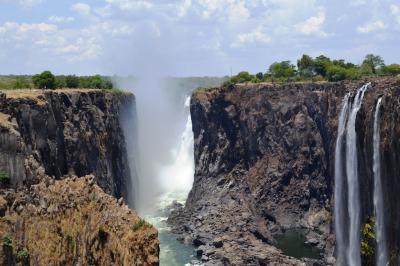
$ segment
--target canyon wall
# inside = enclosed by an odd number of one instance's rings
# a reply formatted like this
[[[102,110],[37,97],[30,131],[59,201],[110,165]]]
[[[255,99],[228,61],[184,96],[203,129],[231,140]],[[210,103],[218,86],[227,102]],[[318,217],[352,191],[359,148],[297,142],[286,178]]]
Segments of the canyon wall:
[[[42,92],[38,91],[23,91],[13,90],[0,94],[0,171],[7,172],[13,187],[23,184],[35,183],[36,175],[28,170],[30,164],[38,164],[43,166],[45,174],[59,179],[66,175],[73,175],[82,176],[93,173],[97,184],[107,192],[117,197],[126,196],[130,174],[125,147],[125,142],[119,119],[125,108],[134,108],[135,97],[130,94],[123,94],[117,95],[96,90],[85,91],[63,90]]]
[[[326,265],[335,263],[334,254],[335,240],[333,226],[334,153],[338,118],[343,97],[348,91],[354,91],[367,82],[372,81],[357,119],[357,133],[360,141],[359,150],[362,214],[363,223],[373,216],[372,191],[373,182],[372,165],[372,133],[373,113],[378,95],[383,95],[382,124],[382,154],[385,200],[388,215],[387,226],[391,252],[396,260],[399,234],[397,227],[400,211],[397,205],[400,173],[398,165],[400,153],[399,94],[400,83],[398,78],[381,78],[377,79],[350,82],[305,84],[241,84],[233,86],[197,90],[192,96],[191,109],[195,142],[195,177],[194,184],[184,208],[178,208],[171,214],[169,221],[176,233],[181,234],[184,241],[196,245],[203,261],[211,265],[215,263],[265,265]],[[285,256],[276,247],[275,235],[290,228],[306,228],[308,242],[321,248],[325,254],[322,260],[297,259]]]
[[[159,248],[158,233],[156,229],[139,218],[135,211],[129,209],[125,202],[129,195],[128,190],[132,187],[130,174],[135,173],[135,169],[129,169],[126,143],[120,120],[134,113],[135,99],[131,93],[114,93],[97,90],[77,90],[42,91],[36,90],[14,90],[0,93],[0,245],[0,262],[4,265],[158,265]],[[128,138],[136,138],[133,134]]]

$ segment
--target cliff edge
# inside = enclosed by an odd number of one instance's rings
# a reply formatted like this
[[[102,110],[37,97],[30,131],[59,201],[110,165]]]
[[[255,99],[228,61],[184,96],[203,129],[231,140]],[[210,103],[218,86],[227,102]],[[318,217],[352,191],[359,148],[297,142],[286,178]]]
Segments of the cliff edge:
[[[193,94],[191,103],[195,156],[195,175],[193,187],[184,207],[176,209],[169,217],[169,222],[184,242],[198,246],[198,254],[207,264],[260,265],[334,265],[335,239],[333,225],[334,154],[338,117],[344,95],[348,92],[353,92],[366,83],[371,82],[357,120],[360,151],[362,223],[366,223],[369,217],[373,217],[372,190],[373,179],[372,168],[372,115],[378,96],[383,96],[382,131],[383,138],[381,148],[385,160],[384,172],[386,203],[389,222],[387,226],[391,249],[395,255],[399,245],[398,230],[393,226],[399,219],[400,211],[394,204],[400,200],[396,190],[400,189],[396,177],[400,176],[398,148],[399,132],[399,97],[400,80],[396,78],[378,78],[368,80],[331,83],[260,84],[240,84],[232,86],[197,90]],[[304,229],[307,242],[321,250],[323,256],[319,259],[298,259],[284,255],[277,247],[276,236],[290,229]]]

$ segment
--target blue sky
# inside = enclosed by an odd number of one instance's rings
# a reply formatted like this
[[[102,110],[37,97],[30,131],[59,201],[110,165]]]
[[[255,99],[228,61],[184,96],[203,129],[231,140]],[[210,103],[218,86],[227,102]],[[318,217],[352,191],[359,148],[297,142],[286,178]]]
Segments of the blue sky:
[[[177,76],[228,75],[231,68],[234,73],[245,70],[252,72],[265,71],[273,61],[294,60],[305,53],[315,56],[322,54],[359,63],[367,53],[375,53],[384,57],[386,63],[400,62],[400,0],[342,0],[328,1],[319,0],[178,0],[174,1],[114,0],[67,1],[63,0],[0,0],[0,74],[36,73],[48,69],[58,74],[95,74],[172,75]]]

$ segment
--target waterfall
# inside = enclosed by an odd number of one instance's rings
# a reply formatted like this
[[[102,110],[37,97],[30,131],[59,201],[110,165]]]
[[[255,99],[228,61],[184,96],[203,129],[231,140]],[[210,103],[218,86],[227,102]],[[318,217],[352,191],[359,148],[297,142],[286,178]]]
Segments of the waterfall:
[[[366,90],[370,84],[368,83],[359,89],[356,94],[352,104],[348,119],[346,139],[346,171],[348,191],[348,209],[350,222],[349,233],[348,262],[350,266],[357,266],[361,265],[360,248],[360,194],[358,170],[357,134],[356,133],[356,120],[358,112],[361,106],[364,95]]]
[[[358,89],[352,101],[349,102],[350,94],[346,95],[343,100],[342,109],[339,118],[338,132],[337,136],[335,152],[335,209],[335,227],[337,254],[337,265],[344,265],[357,266],[361,265],[360,248],[360,214],[361,210],[360,203],[360,193],[358,169],[358,156],[357,145],[356,122],[357,115],[362,103],[365,92],[370,85],[370,82]],[[344,201],[344,197],[345,185],[347,185],[347,206]],[[347,207],[349,223],[347,228],[345,208]],[[343,162],[345,165],[345,173],[343,170]],[[346,177],[347,183],[343,182]],[[345,160],[342,156],[345,155]]]
[[[384,211],[383,196],[381,179],[380,152],[380,128],[379,124],[380,118],[380,110],[381,102],[382,98],[379,98],[377,102],[374,116],[373,135],[373,162],[374,184],[374,188],[373,199],[375,215],[375,229],[377,245],[377,258],[376,256],[377,261],[376,266],[386,266],[388,262],[388,256],[386,244],[384,225]]]
[[[343,157],[342,159],[344,148],[343,143],[348,113],[348,104],[349,94],[346,95],[343,100],[342,105],[342,109],[339,118],[338,127],[338,131],[336,143],[335,154],[335,184],[334,191],[335,203],[334,207],[335,227],[336,242],[337,252],[337,265],[344,265],[346,246],[345,233],[343,229],[345,228],[345,218],[344,212],[345,208],[344,201],[344,190],[343,163]]]
[[[161,168],[159,174],[159,181],[163,190],[167,193],[181,193],[185,200],[191,188],[193,183],[194,169],[194,160],[192,123],[190,114],[188,114],[187,122],[186,123],[185,128],[181,136],[178,148],[173,150],[172,152],[174,160],[173,159],[172,163]],[[185,109],[189,109],[190,103],[190,97],[188,97],[185,102]]]

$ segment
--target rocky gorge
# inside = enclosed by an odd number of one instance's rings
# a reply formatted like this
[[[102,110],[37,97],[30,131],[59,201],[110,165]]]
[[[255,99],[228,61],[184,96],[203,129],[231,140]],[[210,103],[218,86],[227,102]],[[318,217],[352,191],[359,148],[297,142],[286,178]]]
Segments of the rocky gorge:
[[[380,123],[381,138],[379,144],[381,156],[383,203],[386,219],[385,228],[391,266],[399,263],[399,220],[400,210],[398,206],[400,148],[399,144],[400,78],[373,78],[358,81],[279,84],[242,84],[198,90],[193,93],[191,101],[191,114],[193,123],[195,168],[194,184],[185,205],[176,204],[168,221],[182,241],[197,246],[197,254],[206,265],[335,265],[336,259],[334,220],[335,150],[339,116],[344,97],[348,92],[352,100],[358,89],[370,82],[355,120],[357,143],[358,178],[360,190],[360,240],[362,265],[374,265],[375,243],[366,230],[372,226],[373,231],[374,206],[372,196],[374,188],[373,155],[373,129],[376,102],[381,98]],[[278,246],[277,236],[286,231],[295,229],[304,230],[307,243],[320,249],[322,257],[312,259],[292,257],[284,254]]]
[[[3,265],[158,265],[159,245],[157,230],[143,220],[125,204],[132,181],[131,175],[136,169],[130,169],[121,122],[125,114],[135,108],[135,97],[128,93],[114,93],[98,90],[68,90],[53,91],[31,90],[11,90],[0,93],[0,231],[1,239],[0,260]]]

